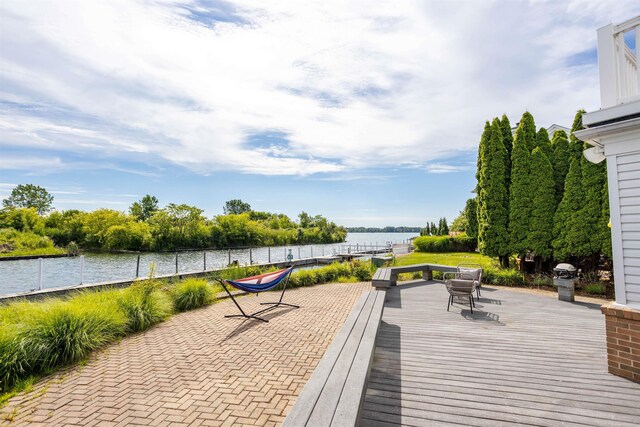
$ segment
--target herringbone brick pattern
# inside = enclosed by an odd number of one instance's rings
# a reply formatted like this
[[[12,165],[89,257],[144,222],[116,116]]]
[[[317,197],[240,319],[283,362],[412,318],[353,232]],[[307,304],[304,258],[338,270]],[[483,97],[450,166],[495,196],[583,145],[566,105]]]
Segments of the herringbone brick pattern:
[[[371,287],[369,283],[324,285],[287,291],[285,301],[301,305],[300,309],[279,308],[266,315],[270,322],[224,318],[224,314],[236,314],[236,308],[230,300],[197,310],[177,315],[150,330],[124,339],[93,356],[86,365],[73,368],[42,381],[32,392],[14,397],[0,415],[2,425],[103,426],[146,425],[205,426],[257,425],[274,426],[281,423],[361,293]],[[247,296],[240,299],[241,304],[251,310],[259,309],[259,302],[272,300],[278,295],[264,292],[258,296]]]

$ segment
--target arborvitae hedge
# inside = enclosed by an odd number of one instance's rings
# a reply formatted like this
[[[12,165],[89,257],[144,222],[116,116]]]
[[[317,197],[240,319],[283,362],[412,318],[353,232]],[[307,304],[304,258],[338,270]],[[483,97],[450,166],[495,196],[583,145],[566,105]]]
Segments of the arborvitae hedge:
[[[551,162],[552,156],[553,153],[551,144],[547,130],[544,128],[540,128],[536,136],[536,147],[539,147],[542,151],[547,157]]]
[[[477,185],[476,192],[480,191],[480,173],[482,169],[482,160],[487,157],[487,152],[486,154],[487,147],[491,133],[491,126],[489,122],[490,121],[486,121],[482,136],[480,141],[478,150],[477,167],[476,177]]]
[[[552,142],[553,154],[552,161],[554,176],[554,181],[556,206],[559,205],[564,193],[564,185],[566,176],[568,172],[572,155],[566,133],[561,130],[555,132]]]
[[[477,206],[477,202],[476,198],[472,198],[467,200],[465,208],[465,214],[467,218],[468,223],[467,224],[466,234],[471,238],[477,239],[478,235],[478,229]]]
[[[523,116],[516,132],[512,153],[512,165],[509,210],[509,225],[510,253],[524,254],[529,249],[527,243],[529,227],[531,204],[535,187],[530,178],[530,152],[529,147],[533,145],[533,139],[536,133],[530,131],[533,119],[527,111]]]
[[[518,126],[519,128],[521,127],[524,133],[524,137],[530,154],[536,146],[537,134],[535,122],[533,116],[528,111],[524,113]]]
[[[507,232],[508,210],[508,195],[505,184],[506,168],[506,151],[504,146],[500,122],[497,118],[492,121],[489,143],[486,144],[486,148],[483,152],[482,167],[479,174],[479,186],[482,190],[478,196],[479,202],[478,231],[478,246],[481,253],[491,256],[503,256],[509,254],[509,244]]]
[[[570,146],[572,154],[575,158],[579,159],[583,156],[582,152],[584,148],[584,142],[580,140],[574,136],[574,132],[583,129],[582,122],[582,117],[585,112],[585,110],[580,109],[576,114],[571,128],[570,141]]]
[[[502,130],[503,142],[507,154],[506,157],[506,188],[508,193],[510,185],[511,177],[511,155],[513,144],[513,136],[510,122],[505,113],[501,118],[500,122]]]
[[[555,208],[553,170],[550,161],[544,153],[541,146],[534,149],[531,158],[531,182],[535,184],[536,188],[531,203],[530,229],[528,239],[528,249],[534,252],[536,256],[542,257],[542,259],[549,259],[552,255],[553,225],[553,219]]]
[[[582,203],[582,174],[580,162],[579,158],[572,158],[569,170],[565,180],[564,196],[558,207],[554,217],[554,237],[553,246],[555,259],[559,261],[566,261],[573,255],[572,248],[567,237],[575,232],[571,228],[577,224],[572,220],[572,216],[580,210]]]

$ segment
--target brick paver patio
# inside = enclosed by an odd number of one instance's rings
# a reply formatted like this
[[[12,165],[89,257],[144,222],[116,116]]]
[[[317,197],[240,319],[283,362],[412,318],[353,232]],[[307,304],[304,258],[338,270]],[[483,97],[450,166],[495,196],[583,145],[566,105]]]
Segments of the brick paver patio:
[[[286,302],[302,305],[300,309],[278,308],[265,316],[270,323],[223,318],[223,314],[236,314],[236,309],[230,299],[202,309],[177,315],[148,331],[126,338],[91,357],[86,365],[70,369],[41,381],[30,393],[13,398],[0,414],[0,425],[78,425],[85,426],[138,425],[207,425],[212,426],[249,425],[274,426],[282,422],[301,390],[362,292],[371,288],[369,283],[324,285],[287,291]],[[241,298],[241,303],[253,310],[262,301],[273,300],[276,294],[265,293]]]

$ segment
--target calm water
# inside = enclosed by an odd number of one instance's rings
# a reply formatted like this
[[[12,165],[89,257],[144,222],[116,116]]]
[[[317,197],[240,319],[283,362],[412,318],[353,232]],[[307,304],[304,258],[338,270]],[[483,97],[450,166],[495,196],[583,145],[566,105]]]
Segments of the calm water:
[[[206,251],[206,269],[224,268],[231,261],[237,260],[240,264],[259,263],[285,261],[290,249],[294,259],[307,258],[346,252],[350,244],[355,251],[355,244],[359,248],[384,245],[388,243],[404,243],[416,233],[349,233],[345,243],[326,245],[285,246],[266,248],[257,248],[250,250],[236,250]],[[95,283],[131,279],[136,275],[137,254],[85,254],[82,283]],[[37,289],[38,285],[39,260],[0,261],[0,295]],[[78,285],[81,280],[81,257],[43,259],[42,288],[51,288]],[[148,276],[151,263],[155,264],[156,276],[175,273],[176,253],[142,253],[140,264],[140,277]],[[205,251],[190,251],[178,253],[178,272],[203,271],[204,265]]]

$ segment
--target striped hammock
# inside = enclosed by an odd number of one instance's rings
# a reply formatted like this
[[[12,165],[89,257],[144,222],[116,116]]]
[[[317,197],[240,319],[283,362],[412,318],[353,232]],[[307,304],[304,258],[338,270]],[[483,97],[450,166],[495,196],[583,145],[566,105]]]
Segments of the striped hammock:
[[[282,282],[292,271],[293,267],[288,268],[272,272],[235,280],[226,280],[224,281],[238,289],[251,293],[256,293],[266,291],[272,289]]]

